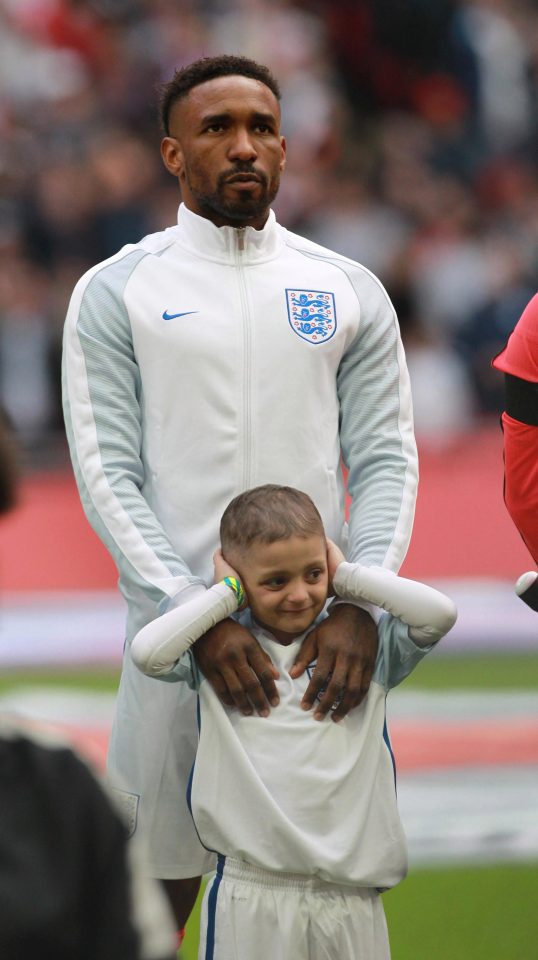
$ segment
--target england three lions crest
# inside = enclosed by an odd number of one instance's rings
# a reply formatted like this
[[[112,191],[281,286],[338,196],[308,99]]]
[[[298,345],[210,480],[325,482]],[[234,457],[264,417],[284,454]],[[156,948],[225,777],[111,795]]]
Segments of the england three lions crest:
[[[287,306],[289,323],[296,334],[303,339],[315,344],[325,342],[333,336],[336,330],[337,323],[334,294],[330,292],[292,289],[286,289]]]

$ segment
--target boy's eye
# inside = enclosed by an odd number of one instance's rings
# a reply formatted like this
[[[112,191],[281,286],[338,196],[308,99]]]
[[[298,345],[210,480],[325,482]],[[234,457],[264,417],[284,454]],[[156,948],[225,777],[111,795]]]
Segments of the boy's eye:
[[[286,582],[284,577],[275,577],[265,581],[264,585],[270,589],[278,589],[282,587]]]
[[[309,572],[308,577],[309,582],[317,582],[321,578],[323,574],[323,570],[321,568],[317,568]]]

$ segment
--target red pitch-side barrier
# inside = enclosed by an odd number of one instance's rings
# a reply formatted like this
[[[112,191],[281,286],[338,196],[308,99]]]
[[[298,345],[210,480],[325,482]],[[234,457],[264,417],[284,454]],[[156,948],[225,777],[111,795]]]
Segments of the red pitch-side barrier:
[[[407,576],[429,580],[448,577],[466,578],[486,577],[513,580],[523,571],[533,567],[532,560],[506,512],[502,497],[503,476],[502,441],[499,428],[493,425],[470,435],[448,449],[437,452],[423,448],[420,453],[420,487],[413,538],[403,570]],[[106,551],[90,528],[83,514],[71,473],[66,469],[60,472],[34,474],[23,482],[19,507],[0,524],[0,586],[3,591],[88,590],[113,589],[116,583],[116,570]]]

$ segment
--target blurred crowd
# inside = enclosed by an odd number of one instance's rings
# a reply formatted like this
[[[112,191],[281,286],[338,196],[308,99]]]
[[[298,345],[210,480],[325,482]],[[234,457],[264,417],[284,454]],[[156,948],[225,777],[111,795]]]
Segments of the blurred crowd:
[[[538,285],[538,9],[534,0],[135,0],[0,0],[0,397],[32,464],[65,456],[59,386],[62,324],[71,290],[84,270],[131,242],[176,220],[177,185],[161,164],[156,103],[159,84],[192,59],[218,53],[243,53],[270,65],[283,90],[283,130],[288,140],[288,167],[275,208],[283,225],[365,264],[382,279],[397,309],[410,368],[419,441],[440,447],[502,409],[501,381],[490,365]]]

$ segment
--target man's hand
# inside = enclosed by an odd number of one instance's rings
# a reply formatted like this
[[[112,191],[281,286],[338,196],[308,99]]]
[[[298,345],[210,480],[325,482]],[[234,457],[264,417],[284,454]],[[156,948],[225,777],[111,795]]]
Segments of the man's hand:
[[[334,594],[332,583],[339,565],[345,560],[344,555],[338,546],[331,540],[327,537],[327,563],[329,578],[329,595],[333,596]]]
[[[340,604],[333,607],[327,618],[305,638],[290,674],[292,678],[299,677],[313,660],[318,660],[315,669],[302,701],[304,710],[311,709],[321,689],[327,684],[326,689],[315,708],[314,719],[323,720],[335,702],[339,703],[332,713],[332,719],[337,722],[344,718],[351,709],[360,704],[368,690],[375,665],[378,644],[377,629],[373,620],[365,610],[349,604]]]
[[[279,701],[275,680],[279,675],[270,658],[248,630],[230,618],[217,624],[197,641],[192,648],[199,667],[223,703],[231,707],[236,707],[245,715],[251,715],[255,708],[260,716],[265,717],[269,715],[269,707],[278,705]]]
[[[239,580],[241,579],[237,572],[224,558],[221,548],[218,548],[213,555],[214,573],[214,582],[217,583],[227,577],[233,577]]]

